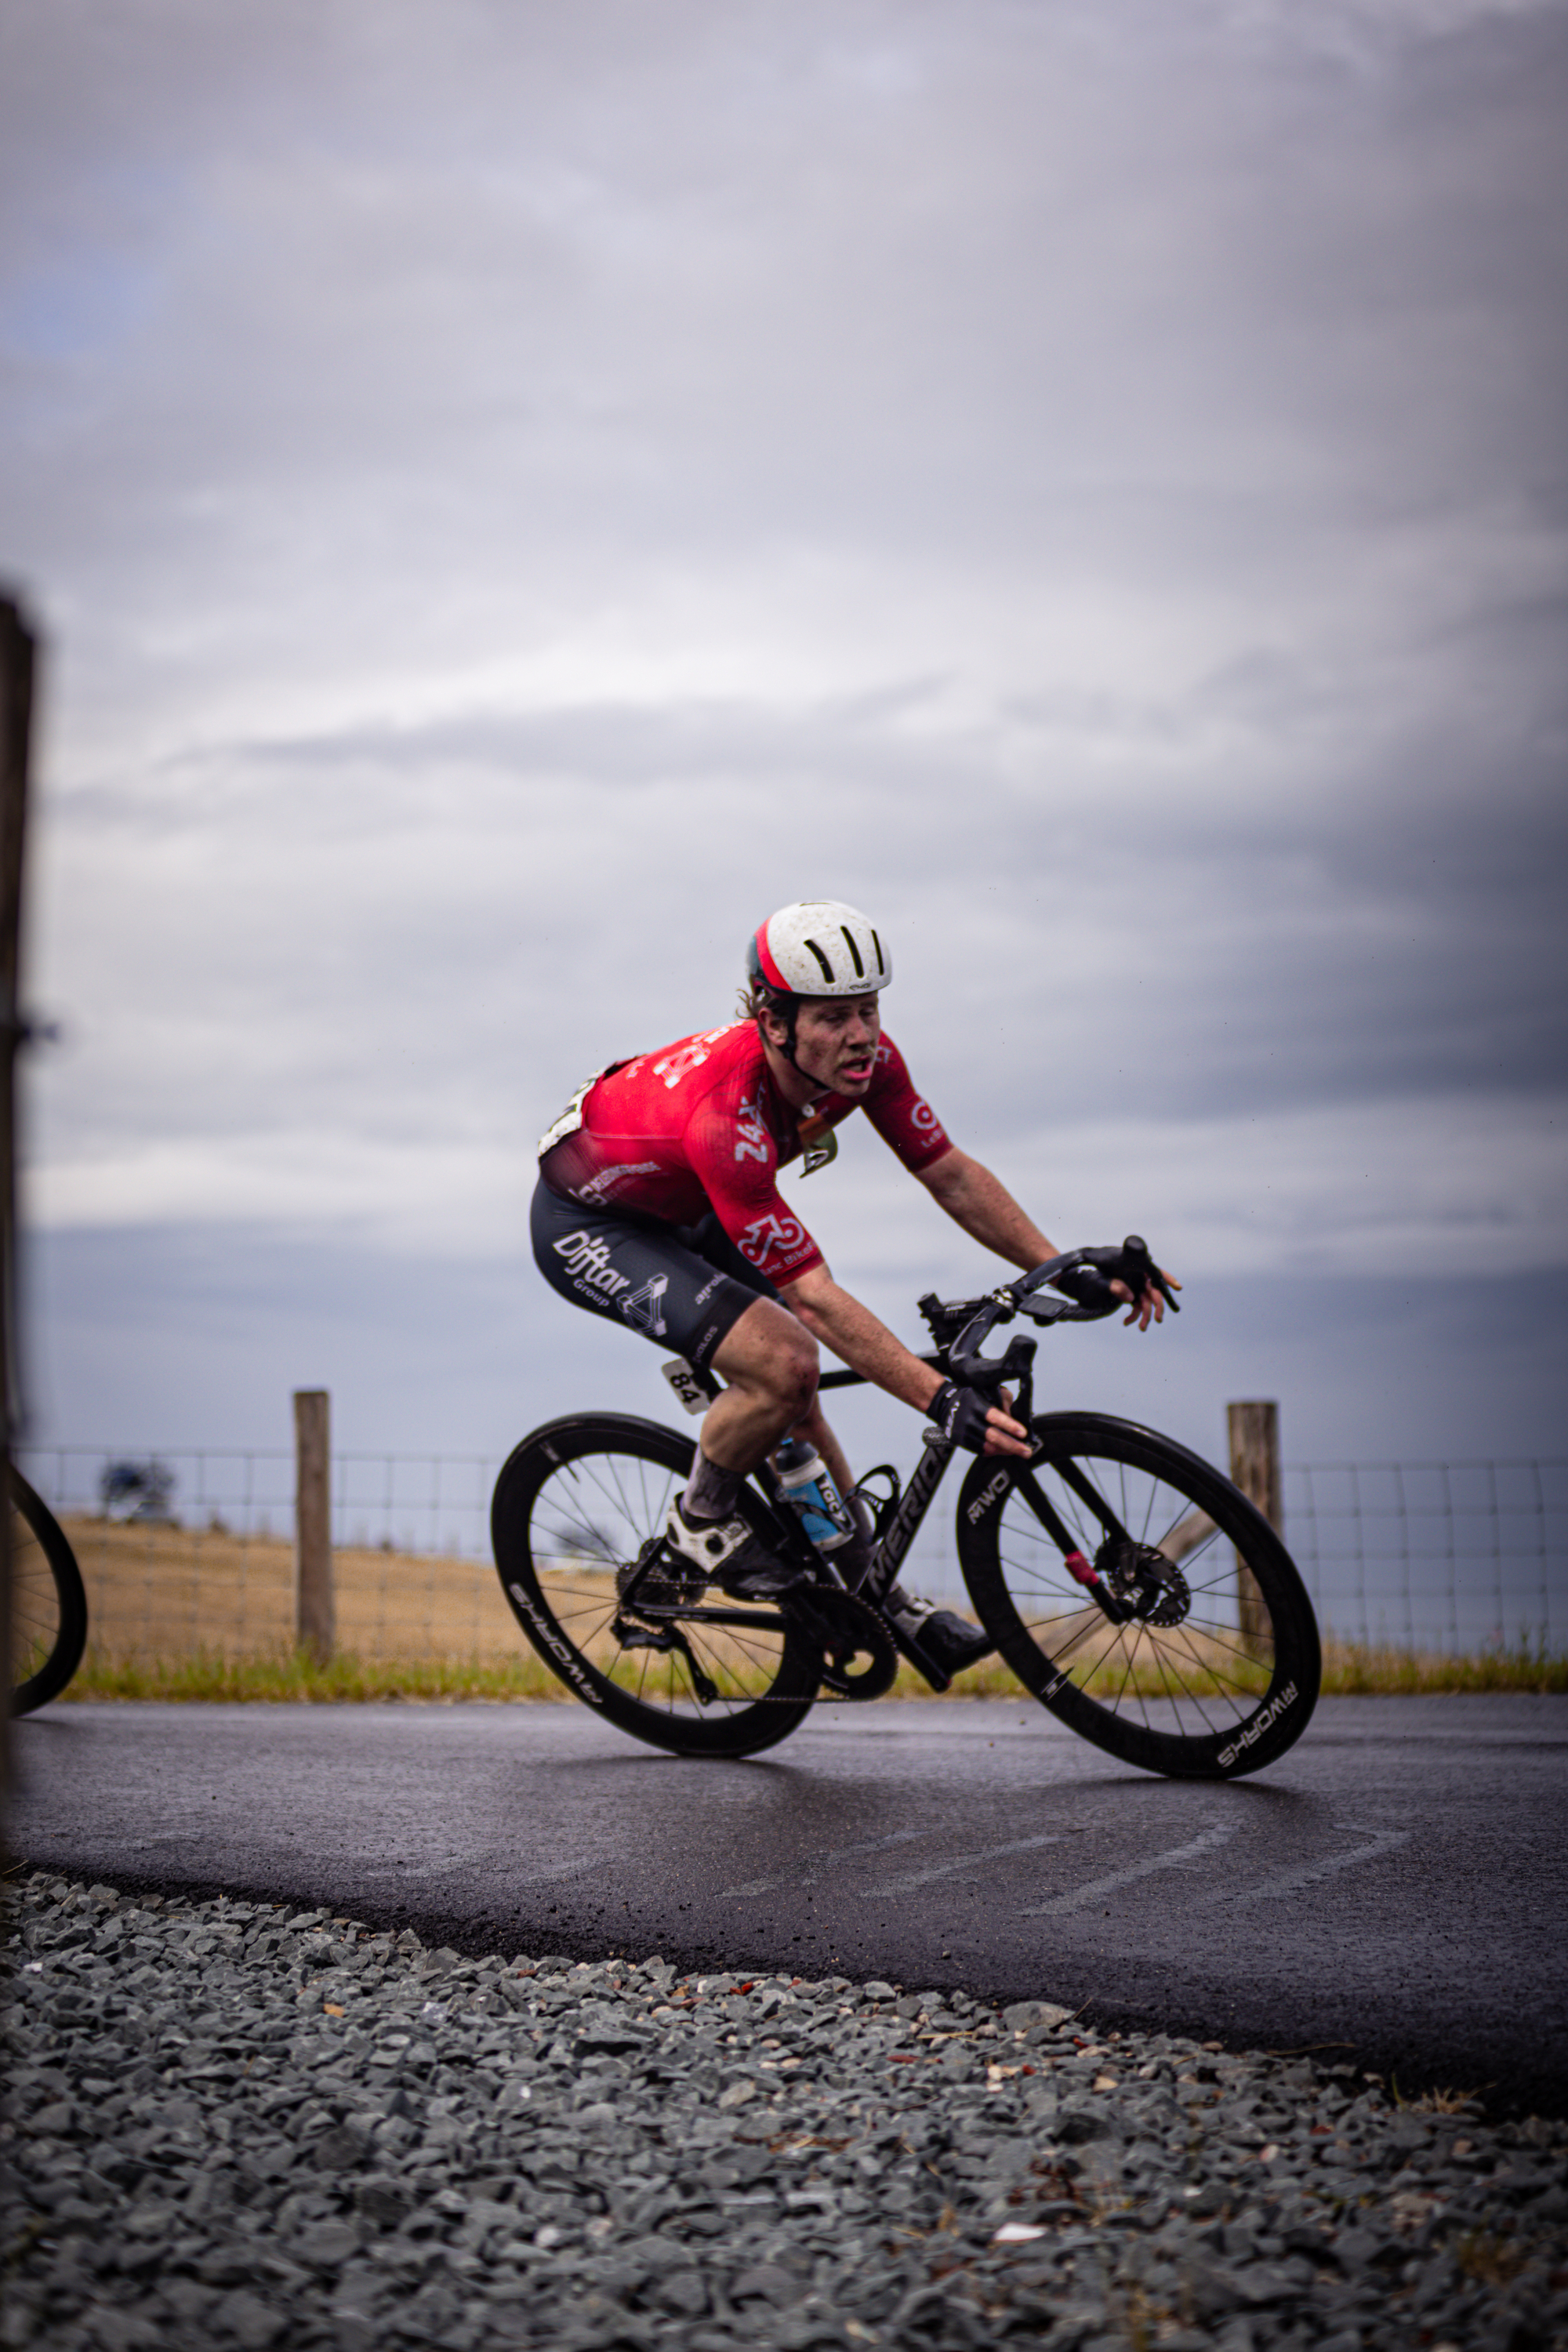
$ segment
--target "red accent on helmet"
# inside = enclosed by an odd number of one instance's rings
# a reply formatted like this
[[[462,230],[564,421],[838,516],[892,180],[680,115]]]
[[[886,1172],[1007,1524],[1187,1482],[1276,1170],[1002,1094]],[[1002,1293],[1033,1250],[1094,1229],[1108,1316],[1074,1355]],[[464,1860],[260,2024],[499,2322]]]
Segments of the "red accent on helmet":
[[[759,963],[770,986],[786,994],[793,992],[779,968],[771,951],[767,938],[767,926],[765,922],[755,934],[755,943]]]

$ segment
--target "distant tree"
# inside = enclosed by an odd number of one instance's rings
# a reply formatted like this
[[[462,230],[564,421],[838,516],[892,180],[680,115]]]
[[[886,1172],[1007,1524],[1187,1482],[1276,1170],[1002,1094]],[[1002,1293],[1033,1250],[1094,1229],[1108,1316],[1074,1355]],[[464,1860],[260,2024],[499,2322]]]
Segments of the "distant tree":
[[[113,1519],[159,1523],[170,1522],[174,1515],[169,1502],[177,1482],[174,1470],[154,1457],[142,1461],[126,1459],[107,1463],[99,1476],[99,1493],[106,1516]]]

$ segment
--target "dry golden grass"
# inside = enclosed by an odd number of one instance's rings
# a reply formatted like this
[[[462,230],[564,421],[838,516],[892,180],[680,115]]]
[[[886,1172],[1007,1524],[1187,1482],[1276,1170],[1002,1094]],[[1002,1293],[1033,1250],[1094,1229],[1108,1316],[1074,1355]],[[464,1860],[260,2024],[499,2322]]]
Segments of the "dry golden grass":
[[[289,1542],[204,1530],[74,1518],[63,1522],[88,1587],[91,1654],[101,1662],[129,1666],[197,1655],[226,1661],[289,1654],[294,1643],[293,1550]],[[459,1660],[500,1667],[517,1659],[522,1640],[489,1562],[344,1548],[334,1554],[338,1643],[363,1662]]]

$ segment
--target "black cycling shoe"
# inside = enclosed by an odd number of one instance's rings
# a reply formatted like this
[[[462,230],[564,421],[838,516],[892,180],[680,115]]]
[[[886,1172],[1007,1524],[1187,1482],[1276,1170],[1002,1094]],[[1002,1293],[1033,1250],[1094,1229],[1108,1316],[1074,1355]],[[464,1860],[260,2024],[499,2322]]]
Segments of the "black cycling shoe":
[[[969,1668],[994,1652],[995,1645],[989,1634],[951,1612],[936,1610],[930,1601],[905,1596],[896,1587],[882,1606],[899,1631],[919,1646],[943,1673],[950,1677]]]

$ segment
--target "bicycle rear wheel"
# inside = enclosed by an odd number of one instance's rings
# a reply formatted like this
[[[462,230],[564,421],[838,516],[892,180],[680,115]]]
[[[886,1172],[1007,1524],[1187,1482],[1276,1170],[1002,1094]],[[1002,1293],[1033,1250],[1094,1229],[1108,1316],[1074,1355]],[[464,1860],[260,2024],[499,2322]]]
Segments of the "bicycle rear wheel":
[[[1032,1424],[1041,1450],[1028,1465],[984,1457],[971,1468],[959,1496],[958,1542],[964,1576],[981,1620],[1023,1685],[1079,1734],[1128,1763],[1174,1777],[1234,1778],[1278,1759],[1301,1734],[1314,1708],[1321,1674],[1318,1630],[1307,1592],[1278,1535],[1231,1482],[1184,1447],[1136,1425],[1093,1414],[1042,1415]],[[1087,1572],[1128,1622],[1113,1623],[1083,1580]]]
[[[521,1442],[499,1475],[492,1508],[492,1544],[503,1591],[530,1643],[569,1690],[637,1738],[687,1755],[737,1756],[760,1751],[786,1737],[808,1713],[820,1680],[821,1662],[772,1608],[748,1610],[712,1595],[732,1622],[721,1625],[705,1621],[696,1608],[678,1622],[688,1651],[628,1644],[619,1630],[616,1577],[664,1528],[668,1506],[690,1469],[693,1442],[658,1425],[633,1417],[583,1415],[550,1423]],[[752,1497],[743,1488],[738,1507],[753,1517]],[[710,1696],[699,1696],[697,1676],[706,1681]]]
[[[74,1675],[84,1651],[89,1628],[86,1593],[71,1546],[47,1505],[13,1465],[10,1473],[10,1633],[12,1671],[11,1714],[16,1717],[37,1709],[59,1696]]]

